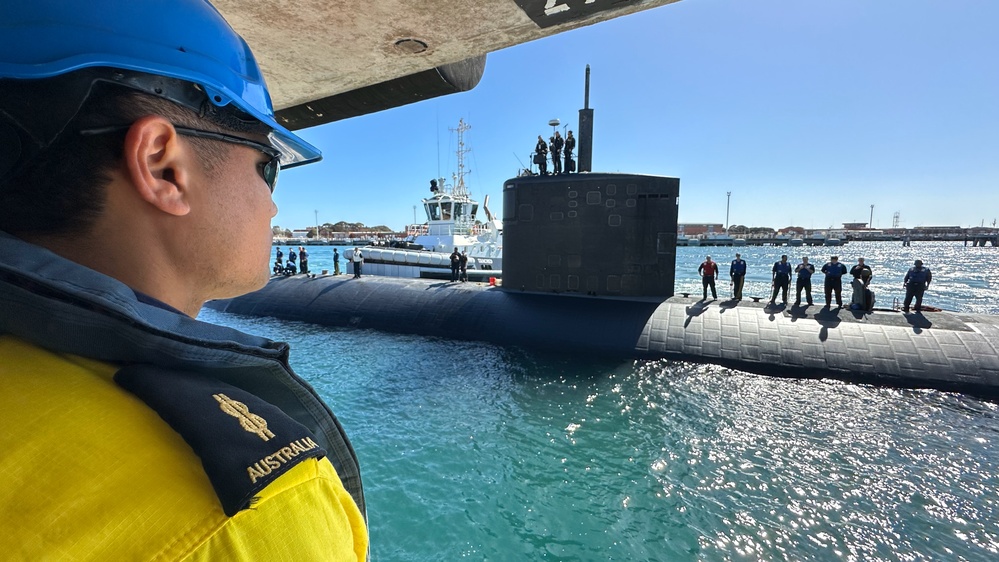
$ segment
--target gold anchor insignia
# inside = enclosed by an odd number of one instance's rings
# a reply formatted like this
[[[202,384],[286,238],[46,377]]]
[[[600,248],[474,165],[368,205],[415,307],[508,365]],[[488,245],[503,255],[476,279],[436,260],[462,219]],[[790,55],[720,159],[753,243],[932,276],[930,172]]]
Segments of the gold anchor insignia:
[[[265,442],[276,435],[267,428],[267,423],[265,419],[258,415],[251,413],[246,405],[238,401],[233,400],[224,394],[216,394],[212,396],[219,402],[222,411],[238,419],[241,426],[248,432],[255,433]]]

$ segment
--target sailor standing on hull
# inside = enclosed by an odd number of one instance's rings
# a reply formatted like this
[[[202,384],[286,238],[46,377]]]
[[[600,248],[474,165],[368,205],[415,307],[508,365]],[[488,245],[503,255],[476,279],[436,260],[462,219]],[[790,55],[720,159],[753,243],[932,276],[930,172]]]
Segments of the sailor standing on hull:
[[[730,268],[730,277],[732,285],[733,295],[733,299],[738,301],[742,299],[742,294],[747,268],[747,264],[741,257],[741,253],[736,253],[735,258],[731,263]]]
[[[825,307],[830,309],[831,305],[832,294],[835,293],[837,304],[841,309],[843,305],[842,298],[842,276],[848,273],[844,264],[838,262],[838,256],[832,256],[829,262],[822,266],[821,271],[825,276],[824,284],[825,302]]]
[[[702,279],[703,296],[702,301],[706,301],[708,288],[710,287],[713,299],[717,299],[715,283],[718,273],[718,268],[717,263],[712,261],[711,256],[706,256],[706,260],[698,267],[698,272]]]
[[[359,247],[355,247],[352,254],[351,259],[354,269],[354,273],[353,278],[357,279],[361,277],[364,259],[361,249]]]
[[[449,257],[450,263],[451,276],[450,281],[453,282],[457,282],[459,278],[459,274],[461,255],[456,246],[453,251]]]
[[[872,269],[864,263],[865,259],[861,257],[856,265],[851,268],[850,275],[854,278],[851,282],[851,286],[853,290],[851,298],[851,309],[858,310],[867,310],[867,301],[865,294],[871,282],[872,276]]]
[[[811,277],[815,270],[814,265],[810,264],[807,257],[802,257],[802,262],[796,266],[795,271],[797,275],[796,284],[796,298],[794,306],[800,306],[801,302],[801,294],[803,289],[805,290],[807,303],[809,306],[813,305],[811,290]]]
[[[774,263],[772,270],[772,285],[773,289],[771,298],[769,304],[774,305],[779,292],[782,298],[782,304],[787,304],[791,270],[791,266],[788,262],[788,255],[782,255],[780,261]]]
[[[915,260],[913,267],[909,269],[904,278],[903,285],[906,291],[903,307],[903,313],[908,313],[913,297],[916,299],[915,308],[916,312],[920,312],[922,307],[922,300],[925,290],[929,287],[932,280],[932,275],[929,269],[924,267],[922,260]]]

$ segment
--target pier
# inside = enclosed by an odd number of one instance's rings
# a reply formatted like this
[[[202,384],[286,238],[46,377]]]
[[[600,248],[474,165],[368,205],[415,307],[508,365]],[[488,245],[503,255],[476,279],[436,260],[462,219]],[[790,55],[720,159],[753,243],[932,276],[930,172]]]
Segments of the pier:
[[[765,237],[763,238],[737,238],[733,239],[721,238],[691,239],[684,240],[678,239],[677,246],[729,247],[751,246],[838,246],[848,243],[847,239],[832,239],[827,244],[827,239],[819,238],[792,239],[784,237]]]
[[[968,246],[970,241],[972,247],[984,247],[990,244],[994,247],[999,247],[999,233],[989,233],[987,234],[977,234],[966,237],[964,241],[965,246]]]

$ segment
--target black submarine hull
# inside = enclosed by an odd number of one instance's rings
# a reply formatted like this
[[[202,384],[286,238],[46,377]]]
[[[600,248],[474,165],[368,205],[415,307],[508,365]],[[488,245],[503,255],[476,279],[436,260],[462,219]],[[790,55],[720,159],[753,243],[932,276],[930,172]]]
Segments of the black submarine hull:
[[[992,316],[937,312],[906,315],[891,311],[859,312],[818,307],[767,307],[761,303],[728,301],[699,302],[692,298],[637,299],[527,293],[482,285],[381,277],[295,277],[276,277],[260,291],[234,299],[208,303],[210,308],[231,313],[435,337],[479,341],[551,352],[638,359],[664,358],[714,363],[758,374],[807,378],[831,378],[900,387],[952,390],[993,398],[999,393],[999,319]]]

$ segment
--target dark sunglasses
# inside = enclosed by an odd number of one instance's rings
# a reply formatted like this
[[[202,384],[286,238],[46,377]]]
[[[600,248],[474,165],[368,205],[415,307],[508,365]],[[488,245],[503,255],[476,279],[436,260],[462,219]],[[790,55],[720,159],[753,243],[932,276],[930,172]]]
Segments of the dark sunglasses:
[[[272,193],[274,192],[278,175],[280,170],[280,163],[281,153],[273,147],[248,139],[222,133],[197,129],[174,125],[174,129],[181,135],[196,138],[201,138],[251,147],[268,156],[269,160],[258,164],[258,171]],[[81,130],[79,134],[87,136],[104,134],[128,130],[132,125],[125,125]]]

